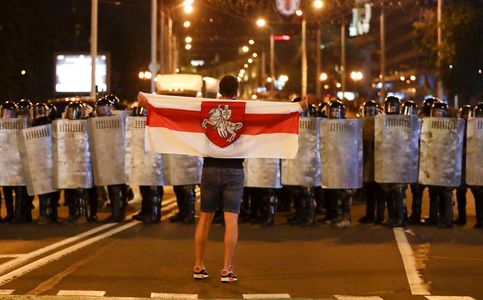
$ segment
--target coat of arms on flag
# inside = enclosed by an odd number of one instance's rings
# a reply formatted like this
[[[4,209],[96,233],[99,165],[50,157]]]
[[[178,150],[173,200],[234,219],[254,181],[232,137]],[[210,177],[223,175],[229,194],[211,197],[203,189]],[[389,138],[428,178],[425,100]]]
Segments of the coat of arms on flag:
[[[241,136],[244,126],[245,107],[247,103],[243,102],[238,103],[234,102],[202,102],[201,107],[201,126],[203,129],[205,134],[212,143],[221,148],[224,148],[232,144]]]

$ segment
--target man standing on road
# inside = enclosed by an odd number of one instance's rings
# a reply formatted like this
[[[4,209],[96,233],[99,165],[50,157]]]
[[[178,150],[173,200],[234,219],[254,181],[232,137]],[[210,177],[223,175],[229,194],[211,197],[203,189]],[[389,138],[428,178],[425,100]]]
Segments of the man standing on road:
[[[243,164],[244,159],[240,158],[223,158],[205,157],[204,160],[201,182],[201,211],[200,218],[195,231],[195,256],[194,273],[193,277],[196,279],[204,279],[208,277],[208,273],[204,265],[203,259],[209,232],[215,211],[220,201],[223,201],[223,206],[225,223],[224,252],[224,264],[220,274],[221,281],[227,283],[234,282],[238,279],[233,270],[233,260],[235,249],[238,239],[238,215],[240,211],[240,204],[243,192],[244,181]],[[235,100],[238,92],[239,83],[237,78],[233,76],[227,75],[222,78],[219,85],[219,92],[223,100]],[[147,98],[143,95],[139,93],[138,100],[140,106],[147,106]],[[307,110],[307,99],[305,97],[299,104],[302,109]]]

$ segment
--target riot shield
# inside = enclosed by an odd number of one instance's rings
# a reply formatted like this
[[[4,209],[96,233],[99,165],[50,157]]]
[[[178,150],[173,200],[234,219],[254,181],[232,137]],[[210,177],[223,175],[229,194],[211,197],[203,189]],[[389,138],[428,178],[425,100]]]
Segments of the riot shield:
[[[244,160],[245,187],[266,188],[282,188],[281,182],[280,160],[271,158],[249,158]]]
[[[167,185],[189,185],[198,184],[201,182],[202,158],[194,156],[183,155],[173,154],[163,154],[164,173],[165,183]]]
[[[24,186],[26,185],[20,152],[20,147],[19,132],[28,125],[27,124],[26,119],[15,118],[17,119],[10,119],[0,120],[0,186]]]
[[[324,119],[321,123],[321,152],[320,152],[322,163],[322,187],[330,189],[356,189],[362,187],[363,170],[362,155],[362,122],[358,119],[348,119],[344,120],[330,119]]]
[[[374,167],[375,169],[374,153],[375,141],[374,137],[375,125],[375,119],[373,116],[361,117],[363,128],[363,182],[374,182]]]
[[[125,159],[124,130],[124,119],[119,116],[113,116],[109,117],[96,117],[88,120],[88,128],[90,148],[93,167],[94,183],[97,186],[101,186],[121,184],[125,184],[124,163]]]
[[[420,129],[418,117],[414,115],[409,116],[405,115],[380,115],[376,117],[375,128],[375,181],[379,183],[415,183],[418,179],[419,143]]]
[[[86,120],[76,120],[58,119],[52,122],[52,144],[53,160],[54,188],[60,189],[92,188],[93,184],[91,157],[89,149],[89,145]]]
[[[281,160],[282,176],[282,185],[288,185],[303,186],[312,187],[321,185],[320,178],[321,169],[320,166],[320,126],[319,128],[320,118],[306,117],[301,117],[299,120],[299,131],[298,140],[299,146],[297,154],[294,159],[285,159]]]
[[[162,154],[145,151],[145,131],[146,117],[127,117],[126,122],[126,143],[125,166],[126,183],[128,184],[148,186],[160,186],[164,185],[164,180]]]
[[[19,133],[21,137],[21,152],[23,168],[25,171],[25,176],[27,183],[27,190],[29,195],[31,196],[44,194],[56,191],[53,184],[53,169],[52,146],[52,124],[38,126],[24,129]]]
[[[461,181],[462,153],[464,130],[464,120],[453,118],[440,118],[428,117],[423,119],[420,144],[420,155],[419,182],[424,185],[437,186],[456,187],[460,185]]]
[[[472,186],[483,186],[483,118],[473,118],[468,120],[467,137],[466,162],[466,184]]]

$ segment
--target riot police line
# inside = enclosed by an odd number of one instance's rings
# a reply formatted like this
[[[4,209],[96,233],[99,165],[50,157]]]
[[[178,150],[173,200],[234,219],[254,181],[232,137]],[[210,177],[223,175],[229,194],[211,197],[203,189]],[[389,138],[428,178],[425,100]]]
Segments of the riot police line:
[[[265,159],[245,159],[245,191],[242,203],[241,219],[273,226],[275,210],[290,210],[292,202],[296,213],[288,220],[290,224],[308,226],[315,224],[317,210],[324,210],[325,216],[322,220],[340,228],[351,224],[350,210],[354,190],[362,188],[367,202],[366,214],[360,222],[384,223],[390,226],[403,226],[407,222],[421,224],[421,206],[423,189],[428,186],[430,197],[430,216],[424,223],[450,227],[452,223],[453,201],[452,190],[461,186],[471,186],[476,202],[477,226],[481,227],[483,215],[483,167],[481,162],[483,133],[483,104],[475,107],[473,119],[447,118],[447,105],[436,99],[425,99],[419,119],[415,103],[409,101],[402,104],[396,97],[387,97],[382,114],[376,102],[366,101],[359,119],[346,119],[344,103],[336,100],[309,109],[309,114],[299,119],[299,151],[296,158],[291,160]],[[202,159],[197,157],[148,153],[144,152],[144,129],[147,111],[140,107],[133,109],[132,114],[116,109],[117,97],[109,95],[97,100],[95,110],[80,102],[68,103],[62,118],[54,118],[55,109],[42,103],[32,104],[26,100],[4,104],[1,111],[0,132],[1,157],[0,164],[0,185],[3,189],[7,214],[5,220],[17,223],[30,222],[33,197],[39,195],[39,223],[56,222],[61,190],[64,190],[64,198],[69,208],[68,222],[76,224],[97,219],[97,203],[96,186],[107,186],[112,214],[106,221],[117,222],[124,220],[128,185],[139,185],[142,198],[141,210],[134,218],[148,224],[160,222],[163,185],[173,185],[179,210],[169,221],[194,224],[196,195],[194,186],[200,182]],[[409,184],[413,194],[412,215],[407,218],[404,191]],[[384,221],[386,206],[388,219]],[[465,139],[465,127],[469,135]]]

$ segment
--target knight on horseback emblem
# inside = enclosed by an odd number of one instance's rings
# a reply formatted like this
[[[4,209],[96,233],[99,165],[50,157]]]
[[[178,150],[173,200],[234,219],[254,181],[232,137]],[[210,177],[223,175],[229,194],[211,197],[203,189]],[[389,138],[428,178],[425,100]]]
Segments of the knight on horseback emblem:
[[[223,148],[231,144],[240,136],[243,125],[243,119],[245,104],[244,102],[236,103],[217,103],[213,106],[214,103],[204,102],[202,105],[202,121],[201,126],[210,140],[215,144]],[[215,137],[212,132],[217,132]],[[235,118],[233,110],[235,110],[236,117]]]

